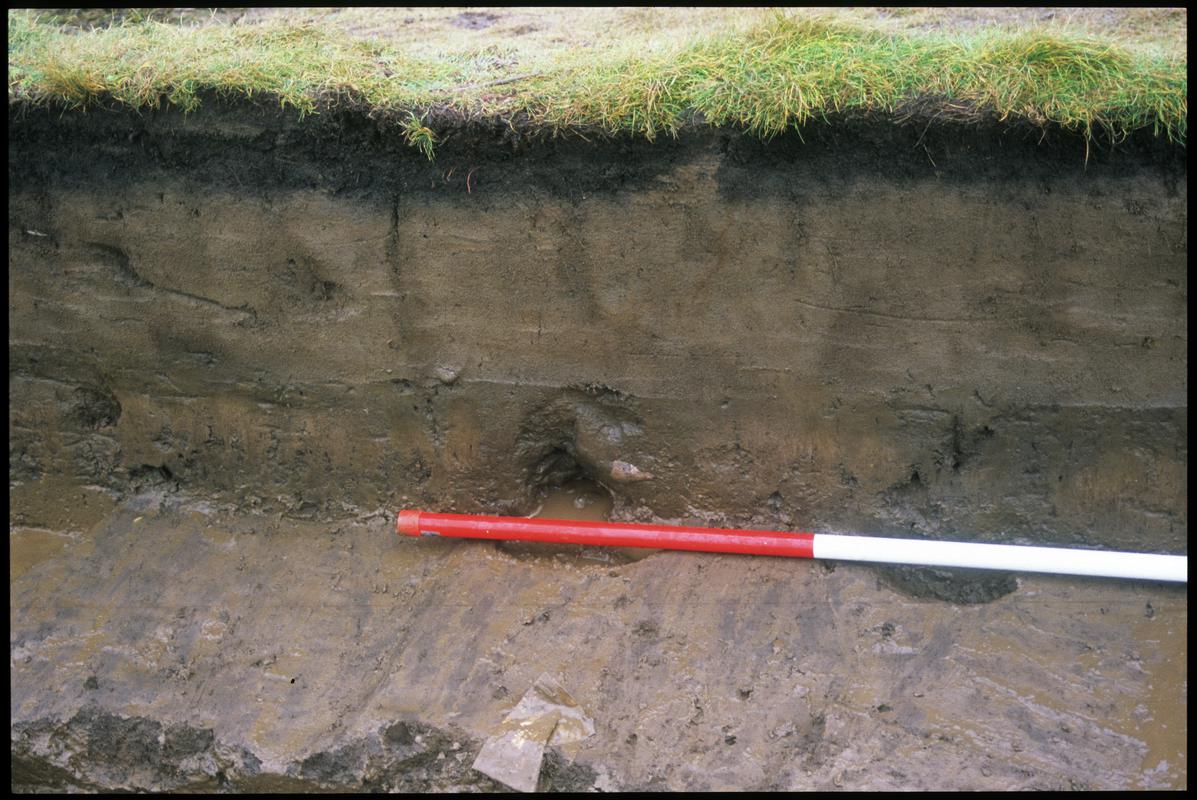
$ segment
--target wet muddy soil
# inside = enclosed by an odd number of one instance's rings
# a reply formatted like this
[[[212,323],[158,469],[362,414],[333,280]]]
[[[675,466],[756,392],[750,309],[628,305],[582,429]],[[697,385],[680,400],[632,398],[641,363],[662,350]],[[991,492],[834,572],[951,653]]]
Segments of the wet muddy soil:
[[[508,552],[493,543],[398,537],[387,515],[330,522],[286,520],[157,491],[119,502],[94,488],[68,494],[91,509],[63,532],[13,524],[10,535],[13,788],[498,790],[502,787],[469,768],[480,747],[539,674],[550,670],[593,718],[597,731],[571,755],[552,750],[541,777],[542,790],[1178,788],[1187,782],[1187,601],[1184,587],[1026,575],[1014,591],[989,603],[961,605],[897,593],[866,566],[777,559],[662,552],[625,564],[558,554]],[[574,505],[573,490],[545,502]]]

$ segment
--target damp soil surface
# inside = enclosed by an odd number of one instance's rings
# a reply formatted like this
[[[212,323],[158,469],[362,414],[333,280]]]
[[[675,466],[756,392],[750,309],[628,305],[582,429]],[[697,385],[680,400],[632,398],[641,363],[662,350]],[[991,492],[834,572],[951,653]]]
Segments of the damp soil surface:
[[[986,604],[957,604],[902,595],[863,566],[662,551],[636,561],[602,560],[574,552],[512,552],[491,542],[399,538],[386,515],[328,522],[279,519],[158,491],[116,501],[97,489],[61,489],[55,496],[80,507],[66,530],[11,526],[12,789],[434,790],[492,791],[504,788],[470,768],[477,751],[540,673],[550,670],[593,718],[597,732],[569,755],[552,749],[540,776],[542,790],[675,790],[1183,788],[1187,783],[1187,600],[1183,586],[1031,576],[1017,578],[1013,592]],[[34,489],[18,487],[17,499],[35,503]]]
[[[551,752],[541,777],[548,789],[1160,788],[1186,785],[1187,605],[1184,589],[1143,583],[868,567],[688,553],[610,551],[399,538],[392,532],[397,509],[548,515],[1187,553],[1187,175],[1183,149],[1135,136],[1110,150],[1052,130],[845,119],[766,143],[700,126],[669,142],[531,138],[517,126],[457,123],[430,163],[386,123],[347,107],[301,121],[272,107],[213,101],[189,117],[173,111],[66,113],[10,107],[9,236],[11,730],[14,789],[500,789],[469,767],[479,748],[540,673],[551,670],[596,722],[578,753]]]

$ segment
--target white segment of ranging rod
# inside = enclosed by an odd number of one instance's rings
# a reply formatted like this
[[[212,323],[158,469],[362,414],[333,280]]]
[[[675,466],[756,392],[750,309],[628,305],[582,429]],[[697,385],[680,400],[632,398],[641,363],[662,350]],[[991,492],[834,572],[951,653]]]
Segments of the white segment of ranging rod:
[[[821,534],[813,536],[813,554],[815,558],[917,565],[974,568],[1140,579],[1179,582],[1187,582],[1187,556],[1045,547]]]

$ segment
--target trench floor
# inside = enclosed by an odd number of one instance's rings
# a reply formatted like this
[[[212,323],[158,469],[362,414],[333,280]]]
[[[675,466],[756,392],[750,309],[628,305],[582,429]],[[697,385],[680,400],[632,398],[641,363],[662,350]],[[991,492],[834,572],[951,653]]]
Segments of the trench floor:
[[[462,747],[448,756],[467,763],[540,673],[550,670],[592,716],[597,731],[567,756],[589,768],[595,788],[728,789],[858,789],[1183,788],[1187,786],[1187,595],[1185,586],[1027,575],[1014,593],[979,606],[911,599],[887,587],[868,566],[687,553],[628,554],[500,547],[492,543],[397,537],[385,512],[327,522],[254,515],[176,494],[149,493],[119,502],[97,489],[43,484],[10,486],[10,613],[11,723],[66,718],[91,705],[115,714],[212,729],[217,742],[247,747],[261,762],[262,774],[288,775],[303,760],[373,736],[399,718],[462,732]],[[598,501],[573,494],[567,503],[590,508]],[[78,774],[90,769],[77,755],[67,766]],[[560,512],[568,501],[552,497],[545,505]]]

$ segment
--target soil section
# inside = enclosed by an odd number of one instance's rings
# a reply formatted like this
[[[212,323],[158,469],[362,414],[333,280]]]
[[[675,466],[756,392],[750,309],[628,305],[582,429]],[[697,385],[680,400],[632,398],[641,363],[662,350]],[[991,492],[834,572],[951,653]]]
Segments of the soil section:
[[[10,151],[10,478],[25,481],[60,473],[123,491],[156,482],[182,486],[253,508],[304,517],[396,507],[529,513],[542,487],[584,477],[611,489],[617,518],[723,518],[735,524],[1184,552],[1187,533],[1187,206],[1184,152],[1140,140],[1086,159],[1083,142],[1010,129],[842,122],[762,145],[724,132],[693,132],[679,142],[520,141],[478,128],[454,130],[431,165],[386,126],[343,110],[303,122],[258,107],[214,107],[194,115],[13,112]]]
[[[13,788],[497,789],[467,766],[532,680],[551,669],[599,725],[574,760],[551,752],[544,789],[1176,788],[1185,785],[1186,603],[1183,587],[1043,577],[983,576],[675,553],[575,552],[395,537],[395,509],[532,514],[558,484],[610,505],[611,518],[1183,552],[1187,551],[1187,176],[1183,151],[1138,139],[1085,160],[1084,143],[1050,132],[842,121],[763,144],[709,129],[664,142],[532,140],[484,126],[448,128],[435,164],[414,153],[388,125],[344,109],[305,121],[259,107],[207,105],[198,115],[10,111],[10,580]]]

